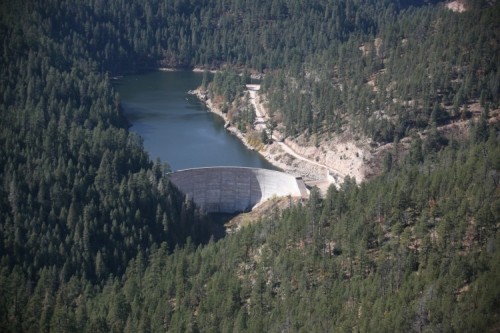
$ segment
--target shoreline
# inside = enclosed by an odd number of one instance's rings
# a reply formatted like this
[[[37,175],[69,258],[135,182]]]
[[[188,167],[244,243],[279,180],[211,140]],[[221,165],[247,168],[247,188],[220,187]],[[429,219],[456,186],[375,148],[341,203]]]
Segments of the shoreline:
[[[332,176],[329,172],[329,168],[318,164],[312,163],[291,150],[291,148],[285,149],[282,146],[287,144],[282,142],[274,141],[270,144],[264,145],[263,149],[256,149],[247,142],[246,135],[228,121],[227,116],[221,112],[219,108],[215,106],[205,92],[199,88],[188,91],[188,94],[196,96],[207,108],[207,111],[215,114],[223,119],[225,123],[224,127],[230,134],[235,136],[244,144],[246,148],[256,152],[272,165],[286,173],[296,177],[301,177],[309,187],[317,186],[324,195],[331,184],[338,186],[343,182],[343,177]]]
[[[155,69],[159,71],[170,72],[175,72],[190,71],[196,73],[203,73],[206,71],[210,73],[211,74],[215,74],[219,72],[224,69],[212,69],[201,67],[185,68],[179,67],[181,68],[175,67],[158,67]],[[264,78],[264,74],[253,71],[253,72],[250,73],[250,77],[255,80],[261,80]]]
[[[197,73],[202,73],[206,70],[210,73],[213,74],[217,73],[220,70],[208,69],[207,69],[200,67],[195,67],[191,69],[187,68],[166,67],[159,67],[155,69],[159,70],[157,71],[172,72],[191,71]]]
[[[207,94],[198,88],[190,92],[207,106],[208,111],[216,114],[223,118],[226,123],[225,127],[229,132],[237,137],[248,149],[256,151],[272,165],[295,177],[302,177],[304,181],[309,187],[317,186],[324,195],[331,184],[339,187],[347,176],[359,184],[383,173],[385,167],[383,162],[389,153],[397,161],[403,159],[410,149],[411,137],[404,137],[397,143],[378,144],[367,137],[361,137],[347,131],[333,135],[316,135],[309,136],[304,133],[294,138],[282,138],[274,134],[272,143],[256,148],[249,145],[244,134],[239,131],[235,126],[229,125],[227,118],[217,107],[213,105]],[[438,127],[438,131],[446,137],[452,137],[463,135],[470,123],[477,120],[482,110],[478,102],[468,105],[475,112],[475,116],[470,120],[455,122]],[[257,88],[248,87],[248,92],[255,95],[249,98],[256,111],[256,118],[261,119],[254,126],[254,130],[258,130],[268,115],[262,100],[262,96],[256,95]],[[500,109],[490,110],[490,123],[500,122]],[[419,136],[426,137],[428,131],[422,131]]]
[[[228,121],[227,116],[221,112],[219,108],[214,106],[211,99],[207,97],[206,93],[201,92],[199,88],[188,91],[188,94],[196,96],[203,104],[207,107],[208,111],[222,118],[225,122],[224,127],[228,132],[235,136],[244,144],[246,148],[250,150],[255,151],[265,158],[269,163],[278,168],[282,169],[280,165],[278,165],[271,160],[270,160],[257,149],[248,143],[244,134]]]
[[[198,87],[187,92],[193,95],[207,107],[207,111],[215,114],[224,120],[224,128],[242,142],[247,149],[257,152],[263,158],[274,167],[290,175],[302,178],[309,187],[317,186],[322,194],[326,194],[330,185],[335,185],[338,189],[348,175],[358,183],[367,179],[366,167],[370,167],[365,159],[371,160],[371,152],[366,143],[360,146],[358,140],[353,141],[352,138],[342,135],[332,139],[323,137],[319,139],[321,144],[311,141],[312,139],[304,135],[294,138],[283,138],[282,133],[273,133],[271,143],[254,146],[247,141],[248,134],[243,133],[234,125],[229,122],[227,117],[209,97],[206,91]],[[251,102],[254,106],[258,123],[254,123],[253,130],[257,132],[262,130],[268,120],[268,114],[258,92],[259,87],[247,87]],[[187,68],[171,68],[157,68],[157,70],[170,72],[181,71],[190,71],[196,73],[202,73],[207,71],[213,74],[221,70],[201,67]],[[262,79],[263,74],[259,74],[258,78]],[[253,72],[250,77],[257,77]]]

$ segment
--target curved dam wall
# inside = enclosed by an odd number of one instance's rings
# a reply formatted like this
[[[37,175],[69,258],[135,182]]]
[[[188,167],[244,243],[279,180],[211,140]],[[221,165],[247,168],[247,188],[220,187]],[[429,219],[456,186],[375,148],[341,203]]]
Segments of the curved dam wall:
[[[170,179],[175,186],[203,210],[209,213],[215,212],[230,213],[241,212],[250,210],[256,205],[274,196],[290,196],[300,197],[308,194],[302,180],[282,172],[264,169],[239,167],[209,167],[182,170],[170,173]]]

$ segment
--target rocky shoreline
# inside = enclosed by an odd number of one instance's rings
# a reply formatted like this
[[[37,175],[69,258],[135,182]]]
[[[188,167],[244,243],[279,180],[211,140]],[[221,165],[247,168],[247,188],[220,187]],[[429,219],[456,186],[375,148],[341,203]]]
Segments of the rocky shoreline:
[[[217,107],[213,104],[212,100],[208,97],[207,93],[203,91],[199,88],[188,91],[188,94],[196,96],[201,102],[203,102],[209,111],[217,115],[223,119],[225,123],[224,128],[233,135],[237,137],[247,148],[251,150],[255,150],[255,148],[250,145],[247,141],[245,135],[229,122],[226,115]],[[275,164],[270,161],[273,165]]]
[[[237,127],[231,124],[228,120],[226,115],[219,108],[215,106],[210,98],[209,98],[207,93],[203,91],[199,88],[188,91],[188,94],[196,96],[202,103],[204,103],[208,110],[213,113],[217,115],[223,119],[225,123],[224,128],[233,135],[237,137],[247,148],[251,150],[256,151],[256,149],[247,142],[246,137]],[[268,161],[272,164],[279,168],[281,167],[271,161]],[[261,156],[265,157],[262,153]],[[261,152],[257,150],[257,152]]]
[[[305,161],[295,157],[283,150],[282,145],[284,143],[275,142],[265,145],[259,150],[249,144],[247,141],[246,135],[228,121],[227,116],[215,105],[206,92],[199,88],[194,90],[189,91],[188,94],[196,96],[202,103],[204,103],[209,111],[221,117],[225,122],[225,129],[240,140],[248,149],[256,151],[270,163],[285,172],[296,177],[302,177],[306,183],[311,186],[318,186],[325,194],[328,187],[331,183],[341,184],[341,179],[336,180],[328,175],[328,168],[318,165],[314,165]]]

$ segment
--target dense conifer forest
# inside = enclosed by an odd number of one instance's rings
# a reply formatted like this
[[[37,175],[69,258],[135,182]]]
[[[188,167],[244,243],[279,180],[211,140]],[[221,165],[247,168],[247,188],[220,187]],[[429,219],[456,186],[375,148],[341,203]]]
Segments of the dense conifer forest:
[[[243,0],[105,1],[7,0],[0,3],[0,311],[0,332],[345,332],[435,332],[497,331],[500,326],[500,240],[497,233],[500,219],[500,174],[499,123],[489,122],[489,111],[499,107],[500,5],[497,1],[468,1],[466,13],[449,12],[439,1],[371,0],[305,1],[293,0]],[[278,210],[234,234],[217,241],[210,239],[210,218],[203,215],[169,183],[166,161],[151,161],[142,146],[141,138],[130,132],[120,109],[120,98],[110,83],[111,76],[152,69],[160,66],[190,68],[194,66],[265,72],[263,87],[273,111],[281,114],[288,134],[351,131],[383,144],[428,128],[433,135],[414,140],[407,156],[388,166],[384,174],[359,186],[349,177],[339,189],[331,187],[323,199],[313,187],[310,200],[284,210]],[[484,109],[459,138],[445,139],[432,130],[438,125],[471,117],[466,105],[477,100]],[[236,97],[246,79],[230,71],[213,77],[212,92],[230,101]]]

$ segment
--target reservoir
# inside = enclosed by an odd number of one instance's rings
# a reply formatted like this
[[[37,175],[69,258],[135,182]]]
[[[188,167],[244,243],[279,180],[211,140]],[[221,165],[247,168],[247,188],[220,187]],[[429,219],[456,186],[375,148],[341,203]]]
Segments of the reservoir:
[[[157,71],[138,75],[127,76],[114,81],[115,89],[119,92],[125,116],[132,125],[130,130],[139,134],[144,139],[144,147],[153,161],[158,157],[164,162],[168,163],[173,171],[190,168],[216,166],[237,166],[276,169],[256,152],[248,150],[239,140],[224,129],[224,121],[218,116],[207,111],[206,107],[194,96],[188,95],[188,91],[197,88],[201,83],[203,74],[187,71],[181,71],[169,72]]]

